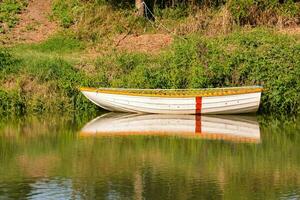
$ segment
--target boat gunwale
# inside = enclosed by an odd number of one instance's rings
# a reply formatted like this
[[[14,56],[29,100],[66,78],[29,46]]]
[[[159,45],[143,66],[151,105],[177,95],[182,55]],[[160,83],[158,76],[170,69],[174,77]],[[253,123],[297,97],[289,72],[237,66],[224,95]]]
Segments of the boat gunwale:
[[[122,95],[133,96],[154,97],[158,97],[181,98],[187,98],[200,97],[198,96],[205,97],[222,96],[237,95],[255,93],[261,93],[264,89],[260,86],[248,86],[246,87],[238,87],[216,88],[212,88],[190,89],[148,89],[114,88],[101,88],[83,87],[79,88],[80,91],[85,92],[92,92],[109,94]]]

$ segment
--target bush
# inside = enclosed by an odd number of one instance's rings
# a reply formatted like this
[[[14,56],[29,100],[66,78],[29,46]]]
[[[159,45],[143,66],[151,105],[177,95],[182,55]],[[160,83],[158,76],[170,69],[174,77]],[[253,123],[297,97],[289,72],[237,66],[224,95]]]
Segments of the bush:
[[[90,108],[94,109],[92,105],[88,104],[87,100],[82,98],[80,94],[79,87],[85,85],[83,86],[88,86],[95,82],[92,77],[88,77],[77,69],[70,63],[62,59],[58,58],[51,59],[47,58],[48,59],[38,59],[34,62],[31,62],[30,65],[27,65],[26,73],[35,78],[42,84],[50,84],[48,87],[52,89],[48,92],[53,92],[56,99],[53,102],[57,105],[49,105],[48,110],[52,108],[50,106],[59,108],[59,110],[81,110],[84,108]]]
[[[10,52],[6,49],[1,49],[0,47],[0,70],[1,76],[4,76],[9,73],[16,73],[18,71],[19,67],[18,68],[19,61],[20,60],[18,60],[12,56]]]
[[[230,35],[216,38],[203,38],[196,36],[192,36],[187,41],[177,40],[170,50],[159,56],[150,58],[140,54],[126,54],[117,56],[108,61],[101,61],[101,79],[106,81],[103,86],[116,87],[151,88],[196,88],[219,87],[255,85],[262,85],[265,89],[262,98],[262,111],[266,113],[300,113],[300,59],[300,45],[291,37],[280,35],[261,29],[257,29],[249,32],[237,32]],[[110,63],[116,63],[115,66]]]
[[[260,25],[264,24],[271,25],[277,25],[280,15],[289,18],[293,18],[299,16],[300,10],[300,5],[296,3],[292,0],[283,1],[277,0],[268,1],[260,0],[234,0],[229,2],[228,0],[227,5],[232,15],[237,23],[241,25],[249,24],[252,25]]]
[[[24,114],[26,111],[26,101],[24,97],[24,96],[21,95],[19,91],[12,91],[8,92],[1,90],[0,91],[0,109],[1,113],[20,114]]]
[[[175,7],[170,7],[163,9],[156,9],[155,11],[155,15],[158,16],[159,16],[164,19],[172,19],[176,20],[181,19],[187,17],[192,10],[188,7],[185,5],[179,5]]]
[[[72,111],[81,110],[93,110],[97,108],[79,93],[78,87],[83,86],[136,88],[200,88],[238,86],[261,85],[265,88],[262,98],[261,111],[265,113],[294,113],[300,113],[300,59],[300,45],[295,38],[285,35],[277,34],[269,30],[259,29],[254,29],[250,31],[239,31],[225,36],[211,37],[188,36],[187,41],[176,39],[171,47],[159,55],[153,55],[137,53],[119,53],[100,57],[95,63],[95,70],[90,74],[84,73],[72,63],[64,59],[55,57],[26,57],[18,61],[6,50],[0,50],[0,56],[1,70],[15,69],[11,66],[22,66],[22,73],[25,77],[33,77],[33,86],[39,84],[48,89],[39,96],[32,91],[39,90],[40,86],[30,90],[31,94],[26,93],[26,87],[17,86],[15,93],[5,92],[1,94],[1,102],[9,102],[2,105],[16,105],[21,109],[31,107],[30,110],[68,110]],[[13,106],[6,106],[1,109],[8,110]],[[38,47],[42,49],[49,49],[45,47]]]
[[[75,23],[75,17],[74,19],[75,12],[78,7],[80,3],[80,0],[57,0],[55,1],[54,1],[52,10],[53,12],[53,16],[57,18],[58,19],[61,26],[65,28],[68,28]]]

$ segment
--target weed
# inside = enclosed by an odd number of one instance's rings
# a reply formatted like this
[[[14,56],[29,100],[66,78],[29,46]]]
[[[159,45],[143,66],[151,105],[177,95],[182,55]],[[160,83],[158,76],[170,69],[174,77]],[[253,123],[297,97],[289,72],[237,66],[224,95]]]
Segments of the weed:
[[[55,0],[53,6],[52,10],[53,12],[53,16],[57,18],[59,21],[61,26],[65,28],[67,28],[74,24],[75,21],[74,16],[74,12],[76,8],[79,4],[79,1],[77,0]]]
[[[77,52],[84,49],[85,45],[72,34],[68,33],[59,33],[55,35],[40,43],[32,44],[27,44],[19,45],[14,48],[18,50],[19,51],[33,51],[41,53],[50,54],[63,54]]]
[[[6,49],[0,49],[0,70],[1,74],[0,77],[7,75],[9,73],[17,73],[18,69],[19,60],[13,57],[10,52]]]
[[[14,91],[8,92],[1,90],[0,91],[0,107],[1,113],[5,113],[24,114],[26,111],[26,100],[23,98],[25,97],[21,95],[19,91]]]
[[[18,14],[20,13],[23,8],[27,6],[27,0],[2,0],[4,1],[0,1],[0,33],[5,32],[5,24],[8,28],[12,28],[18,23],[19,19],[17,15]]]
[[[159,88],[195,88],[218,87],[253,85],[260,85],[264,86],[265,90],[262,97],[262,112],[269,113],[299,113],[300,109],[300,100],[299,95],[300,89],[300,83],[299,79],[300,71],[300,46],[296,43],[294,38],[280,35],[274,33],[263,29],[258,29],[248,32],[236,32],[227,36],[222,36],[215,38],[198,37],[197,35],[189,37],[187,42],[176,40],[174,44],[169,50],[162,54],[157,56],[147,57],[142,54],[130,54],[126,53],[101,62],[101,70],[99,80],[103,81],[101,86],[116,87]]]
[[[175,20],[182,19],[188,16],[190,11],[192,11],[191,8],[186,6],[187,5],[182,4],[175,7],[169,7],[164,9],[160,9],[157,7],[155,11],[155,15],[161,18],[166,19],[171,19]]]
[[[258,0],[260,1],[250,0],[234,0],[227,3],[228,7],[232,14],[236,22],[241,25],[249,24],[252,25],[276,25],[280,17],[283,16],[287,18],[293,18],[299,16],[300,8],[298,4],[291,0],[283,1],[283,2],[278,0],[268,1]]]

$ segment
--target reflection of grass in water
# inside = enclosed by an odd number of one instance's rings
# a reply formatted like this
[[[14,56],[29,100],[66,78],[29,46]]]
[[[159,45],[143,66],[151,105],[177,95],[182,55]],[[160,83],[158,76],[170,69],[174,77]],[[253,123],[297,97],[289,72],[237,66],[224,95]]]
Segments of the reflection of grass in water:
[[[299,175],[300,159],[298,155],[300,151],[300,137],[296,133],[300,126],[299,121],[293,125],[280,123],[275,126],[274,120],[269,120],[262,125],[262,144],[242,144],[219,141],[188,139],[173,137],[146,137],[142,136],[130,137],[102,138],[79,138],[75,132],[89,119],[85,120],[78,124],[71,118],[52,118],[45,120],[35,118],[23,119],[10,123],[5,122],[1,127],[0,158],[1,163],[0,170],[1,178],[8,181],[16,176],[21,180],[26,177],[33,178],[34,171],[29,173],[23,169],[33,169],[28,163],[45,163],[51,165],[41,171],[37,171],[36,176],[40,173],[50,177],[55,176],[70,177],[78,182],[73,186],[80,190],[86,187],[80,183],[94,183],[98,180],[134,187],[134,179],[136,173],[141,174],[145,189],[157,195],[161,192],[167,195],[171,195],[168,190],[173,194],[187,194],[192,193],[205,196],[208,190],[212,194],[224,191],[224,198],[236,198],[240,195],[247,197],[253,197],[253,189],[260,198],[277,198],[280,192],[295,189],[300,184]],[[104,185],[93,184],[94,189],[98,191],[107,192]],[[11,134],[7,135],[10,130]]]

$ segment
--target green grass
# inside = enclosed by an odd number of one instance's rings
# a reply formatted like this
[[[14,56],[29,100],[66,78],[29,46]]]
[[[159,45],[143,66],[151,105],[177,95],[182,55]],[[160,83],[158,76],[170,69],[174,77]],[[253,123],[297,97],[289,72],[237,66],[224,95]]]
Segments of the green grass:
[[[52,10],[53,12],[53,17],[57,18],[61,26],[65,28],[69,28],[70,26],[74,24],[75,20],[75,16],[76,8],[79,6],[80,2],[81,1],[75,0],[58,0],[54,1]]]
[[[190,36],[187,41],[177,40],[169,50],[158,56],[154,56],[150,57],[142,54],[119,54],[108,60],[99,59],[96,64],[100,72],[98,79],[103,87],[154,88],[201,88],[234,86],[255,85],[262,85],[265,89],[262,98],[262,104],[261,111],[267,113],[283,113],[287,114],[300,112],[300,82],[299,78],[300,74],[300,45],[295,38],[284,35],[281,35],[269,30],[259,29],[255,29],[251,31],[239,31],[226,36],[221,36],[213,38],[194,36]]]
[[[200,34],[192,34],[187,36],[187,40],[176,39],[172,45],[159,54],[152,55],[148,54],[113,51],[103,55],[94,60],[88,57],[83,60],[78,58],[90,44],[83,39],[78,38],[76,33],[65,32],[56,34],[47,40],[37,44],[24,44],[0,50],[0,84],[0,96],[1,112],[10,113],[68,111],[72,112],[83,111],[89,111],[94,112],[97,108],[82,95],[77,88],[81,86],[137,88],[203,88],[252,85],[262,85],[265,89],[262,96],[261,113],[283,114],[300,114],[300,61],[300,44],[298,38],[277,33],[271,29],[255,28],[238,30],[229,34],[211,37]]]
[[[69,53],[82,50],[84,49],[84,45],[82,42],[71,36],[59,36],[61,35],[50,38],[44,42],[35,45],[31,45],[31,47],[33,50],[45,53],[50,53],[54,52],[59,53]]]
[[[82,50],[82,46],[77,40],[60,36],[55,36],[48,40],[39,44],[25,45],[19,45],[9,49],[0,49],[0,58],[1,70],[0,80],[1,84],[0,91],[0,103],[2,106],[0,109],[2,113],[13,113],[17,114],[24,113],[32,113],[64,111],[78,111],[84,109],[90,109],[95,110],[95,107],[88,102],[83,96],[79,95],[78,87],[82,85],[91,85],[94,81],[93,77],[89,77],[85,74],[77,69],[73,60],[62,57],[68,53],[73,53]]]
[[[61,55],[71,53],[78,52],[85,49],[85,44],[81,41],[76,38],[73,33],[57,33],[57,34],[40,43],[34,44],[24,44],[16,46],[16,48],[19,52],[24,53],[24,51],[33,51],[39,53],[43,53],[47,55],[52,54],[59,54]]]
[[[19,19],[17,15],[18,14],[20,13],[23,8],[27,6],[27,0],[2,0],[4,1],[0,1],[0,34],[6,31],[8,31],[4,29],[4,25],[5,23],[8,28],[12,28],[18,23]]]
[[[274,21],[274,17],[276,18],[280,16],[286,18],[293,18],[299,16],[300,9],[300,5],[291,0],[284,1],[274,0],[270,1],[256,0],[246,0],[248,1],[240,0],[235,0],[233,1],[229,1],[227,7],[228,5],[229,10],[237,23],[242,25],[247,24],[255,25],[270,24],[270,20],[271,21]],[[273,22],[272,26],[276,24]]]
[[[209,26],[212,29],[221,28],[208,25],[219,20],[218,24],[228,20],[230,25],[250,26],[259,26],[264,25],[273,27],[278,25],[283,26],[287,24],[299,24],[298,19],[300,16],[300,3],[292,0],[283,1],[277,0],[268,1],[258,0],[243,0],[223,1],[212,0],[208,1],[171,1],[166,1],[158,2],[154,7],[154,13],[158,21],[166,26],[171,30],[180,29],[180,26],[184,26],[188,29],[207,29]],[[86,40],[94,41],[98,41],[111,35],[127,32],[129,28],[133,32],[139,34],[146,32],[152,32],[159,27],[153,28],[151,24],[141,18],[136,17],[136,11],[134,8],[134,1],[104,1],[106,0],[94,1],[64,0],[55,0],[53,3],[53,17],[59,21],[61,26],[65,28],[72,26],[76,28],[79,37]],[[185,20],[191,18],[195,18],[191,24],[187,24]],[[220,20],[220,15],[223,16]]]

